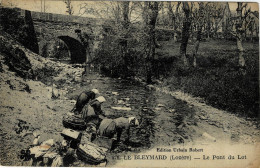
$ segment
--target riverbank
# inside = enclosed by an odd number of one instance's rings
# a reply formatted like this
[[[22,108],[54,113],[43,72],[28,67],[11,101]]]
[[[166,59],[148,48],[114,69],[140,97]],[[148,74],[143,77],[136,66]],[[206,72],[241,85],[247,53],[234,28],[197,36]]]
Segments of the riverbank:
[[[87,76],[80,82],[63,82],[53,80],[60,92],[67,91],[67,93],[63,94],[57,99],[51,99],[50,86],[38,81],[25,80],[16,76],[12,72],[5,70],[1,75],[1,142],[6,145],[1,145],[1,165],[22,165],[22,161],[18,159],[18,152],[32,142],[33,138],[31,134],[18,134],[14,131],[19,121],[22,120],[27,122],[29,126],[29,132],[33,130],[38,129],[45,133],[52,135],[58,134],[63,130],[62,121],[62,115],[72,109],[78,94],[84,90],[95,88],[99,89],[102,95],[106,97],[107,101],[102,107],[108,116],[112,118],[134,115],[141,121],[140,128],[131,130],[131,142],[130,146],[122,145],[107,155],[109,167],[121,162],[112,158],[119,155],[142,153],[146,151],[162,145],[173,146],[180,144],[185,145],[192,144],[213,143],[202,136],[205,132],[215,138],[217,142],[222,141],[229,143],[239,143],[256,144],[259,140],[259,131],[253,123],[234,116],[206,105],[197,103],[194,99],[186,95],[168,92],[159,89],[155,90],[146,88],[133,81],[109,78],[95,74],[91,74]],[[118,111],[110,108],[116,106],[123,106],[119,104],[120,100],[128,100],[127,104],[131,111]],[[25,84],[29,86],[30,92],[22,89]],[[79,162],[76,166],[83,166]],[[224,121],[223,118],[230,118]],[[178,97],[178,100],[172,97]],[[124,139],[126,135],[121,136]]]

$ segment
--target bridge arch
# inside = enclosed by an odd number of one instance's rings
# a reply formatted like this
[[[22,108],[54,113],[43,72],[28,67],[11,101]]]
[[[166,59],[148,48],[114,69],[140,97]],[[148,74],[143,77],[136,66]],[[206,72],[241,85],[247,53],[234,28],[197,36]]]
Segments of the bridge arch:
[[[71,59],[71,63],[84,63],[86,60],[86,50],[84,46],[83,46],[81,42],[76,39],[69,36],[58,36],[58,38],[62,40],[67,46],[70,53]]]

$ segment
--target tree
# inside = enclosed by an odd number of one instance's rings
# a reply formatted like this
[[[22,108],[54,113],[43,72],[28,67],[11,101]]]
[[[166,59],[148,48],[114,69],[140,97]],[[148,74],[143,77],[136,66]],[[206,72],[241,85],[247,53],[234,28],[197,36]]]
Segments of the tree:
[[[147,11],[145,12],[144,13],[145,26],[145,30],[147,33],[147,42],[146,40],[147,45],[145,46],[146,54],[146,79],[147,83],[151,83],[152,81],[152,69],[157,69],[152,66],[155,65],[155,54],[156,44],[155,27],[159,9],[159,5],[158,2],[144,2],[144,9]]]
[[[218,33],[217,33],[220,28],[221,24],[220,24],[223,18],[223,14],[224,8],[217,3],[213,3],[212,8],[213,12],[212,10],[212,20],[213,24],[212,24],[214,28],[213,34],[214,36],[212,37],[217,38],[218,38]]]
[[[71,0],[64,0],[64,1],[66,5],[67,11],[66,11],[69,15],[73,15],[74,11],[73,12],[73,7],[71,3]]]
[[[244,67],[245,65],[245,60],[243,56],[244,50],[243,46],[242,45],[242,36],[243,32],[242,25],[243,24],[242,17],[243,3],[241,2],[236,3],[238,4],[237,11],[237,16],[236,33],[237,46],[239,53],[239,66]]]
[[[176,17],[174,13],[172,8],[175,6],[171,4],[173,3],[171,2],[167,2],[168,4],[168,10],[169,22],[169,26],[173,27],[175,24]]]
[[[129,17],[129,1],[123,1],[122,4],[123,7],[122,8],[123,19],[122,24],[123,33],[122,35],[123,39],[121,40],[122,54],[124,62],[124,77],[126,77],[130,74],[128,73],[129,71],[128,66],[129,62],[128,59],[129,61],[128,48],[128,31],[130,22]]]
[[[85,65],[84,74],[85,74],[90,71],[90,62],[92,61],[90,49],[90,45],[93,41],[88,33],[84,32],[82,32],[78,30],[77,35],[84,47],[86,51],[86,58]]]
[[[230,36],[229,29],[231,25],[230,21],[231,19],[231,13],[228,2],[225,2],[224,5],[223,14],[222,25],[223,35],[225,39],[228,39]]]
[[[244,49],[242,43],[243,34],[248,26],[245,21],[246,17],[252,12],[250,10],[246,10],[247,4],[248,3],[237,2],[237,7],[236,11],[237,11],[236,15],[235,26],[235,32],[232,30],[230,31],[232,35],[236,38],[238,53],[238,64],[240,67],[244,67],[245,65],[244,53]]]
[[[249,22],[246,20],[251,13],[252,15],[251,8],[247,9],[247,3],[237,2],[236,17],[233,18],[232,26],[229,31],[236,39],[238,52],[238,63],[239,67],[245,67],[246,65],[244,57],[244,50],[242,42],[243,40],[243,34],[245,34],[245,32],[250,26],[252,22],[250,20]],[[235,28],[233,28],[233,26],[234,24]],[[233,29],[234,29],[236,30],[234,31]]]
[[[182,2],[184,14],[184,18],[182,31],[182,36],[180,50],[180,54],[183,61],[184,66],[189,66],[189,63],[186,56],[186,50],[190,33],[189,34],[191,23],[191,9],[188,3],[189,2]]]
[[[192,54],[193,58],[193,66],[196,67],[197,65],[196,57],[199,47],[199,46],[201,39],[202,32],[202,28],[204,24],[204,2],[197,2],[199,3],[199,7],[198,14],[197,23],[196,23],[198,27],[197,35],[193,50]]]
[[[79,13],[84,14],[92,14],[99,17],[105,22],[102,27],[103,27],[102,33],[104,38],[101,44],[104,47],[96,51],[100,54],[96,57],[103,57],[100,55],[106,55],[105,57],[110,59],[110,63],[105,63],[104,58],[103,60],[99,59],[99,64],[104,66],[111,70],[111,74],[109,75],[115,76],[119,75],[121,77],[125,78],[131,75],[131,70],[129,66],[131,61],[131,56],[129,53],[129,48],[132,48],[129,45],[129,38],[131,38],[131,32],[132,32],[131,28],[130,17],[132,9],[134,6],[132,2],[126,1],[121,2],[99,2],[102,4],[103,8],[96,9],[90,6],[86,3],[81,4]]]
[[[259,15],[258,12],[251,12],[250,7],[248,10],[246,9],[245,17],[244,21],[245,19],[243,26],[244,24],[244,36],[246,40],[247,38],[247,33],[251,33],[249,34],[250,36],[250,40],[253,41],[254,32],[255,30],[257,35],[258,34],[257,31],[258,30],[257,26],[257,22],[259,22],[259,20],[257,16]]]
[[[174,41],[178,40],[176,38],[178,34],[178,30],[180,25],[181,24],[179,20],[180,20],[179,12],[179,8],[181,4],[181,2],[177,2],[175,10],[175,13],[173,10],[174,6],[175,5],[171,3],[173,2],[168,2],[168,12],[170,23],[169,22],[170,27],[173,27],[174,31]]]

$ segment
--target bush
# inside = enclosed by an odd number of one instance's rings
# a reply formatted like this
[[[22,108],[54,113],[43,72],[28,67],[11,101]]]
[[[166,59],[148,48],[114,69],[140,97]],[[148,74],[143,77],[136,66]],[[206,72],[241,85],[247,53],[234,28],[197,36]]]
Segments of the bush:
[[[128,28],[133,32],[129,32],[129,36],[133,38],[127,38],[127,42],[124,37],[125,36],[124,32],[117,29],[118,24],[117,26],[104,27],[103,32],[104,39],[98,48],[95,52],[95,57],[93,63],[101,67],[101,72],[106,75],[114,77],[121,77],[125,78],[137,75],[145,76],[145,61],[143,47],[141,41],[143,36],[142,32],[136,32],[136,29]],[[124,46],[127,43],[127,52],[124,47]],[[125,54],[125,58],[123,57]]]

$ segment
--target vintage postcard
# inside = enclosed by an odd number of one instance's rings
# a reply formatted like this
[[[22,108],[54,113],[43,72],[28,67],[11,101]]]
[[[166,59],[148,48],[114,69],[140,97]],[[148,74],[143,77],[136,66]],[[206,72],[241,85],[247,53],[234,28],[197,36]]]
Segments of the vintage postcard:
[[[0,166],[75,167],[139,167],[236,168],[258,168],[260,164],[259,64],[259,3],[243,1],[236,2],[178,1],[96,1],[74,0],[0,0],[0,162]]]

